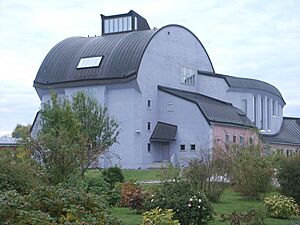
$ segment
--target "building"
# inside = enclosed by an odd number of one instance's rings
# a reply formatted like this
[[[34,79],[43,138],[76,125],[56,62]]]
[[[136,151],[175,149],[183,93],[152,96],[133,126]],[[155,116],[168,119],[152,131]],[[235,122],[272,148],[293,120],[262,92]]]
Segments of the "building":
[[[109,153],[100,160],[101,166],[108,166],[116,164],[126,168],[147,168],[155,166],[157,162],[187,163],[190,158],[198,157],[205,152],[211,154],[216,147],[226,148],[227,144],[234,143],[242,145],[260,143],[261,139],[269,145],[275,144],[272,138],[282,132],[283,117],[282,112],[285,102],[277,88],[263,81],[236,77],[215,73],[213,66],[208,54],[199,39],[188,29],[179,25],[168,25],[158,29],[150,29],[147,20],[132,10],[125,14],[109,16],[102,15],[102,35],[93,37],[73,37],[65,39],[52,48],[45,58],[40,67],[33,84],[43,104],[50,100],[49,89],[55,90],[59,96],[71,96],[81,89],[107,107],[109,114],[117,118],[123,131],[119,138],[119,145],[115,144],[109,149]],[[37,132],[39,117],[36,117],[32,132]],[[288,143],[299,148],[299,142]],[[120,158],[109,157],[115,154]]]
[[[15,150],[20,144],[19,145],[19,140],[16,138],[11,137],[7,136],[1,136],[0,139],[0,150],[3,149],[8,149]]]

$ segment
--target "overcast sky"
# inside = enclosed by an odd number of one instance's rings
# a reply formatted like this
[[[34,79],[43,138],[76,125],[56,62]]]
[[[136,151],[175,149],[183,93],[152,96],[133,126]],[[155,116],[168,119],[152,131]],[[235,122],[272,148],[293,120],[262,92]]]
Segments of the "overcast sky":
[[[145,1],[141,0],[121,0],[115,1],[107,0],[0,0],[0,123],[0,135],[11,133],[17,123],[25,124],[33,122],[36,113],[39,109],[40,101],[32,85],[39,67],[49,50],[60,41],[71,36],[101,35],[101,25],[100,14],[108,15],[125,13],[132,9],[146,18],[151,28],[156,27],[161,27],[168,24],[180,24],[191,30],[200,40],[206,49],[211,59],[216,72],[231,75],[259,79],[275,85],[281,92],[287,104],[284,110],[284,116],[300,116],[300,1],[296,0],[248,0],[184,0]]]

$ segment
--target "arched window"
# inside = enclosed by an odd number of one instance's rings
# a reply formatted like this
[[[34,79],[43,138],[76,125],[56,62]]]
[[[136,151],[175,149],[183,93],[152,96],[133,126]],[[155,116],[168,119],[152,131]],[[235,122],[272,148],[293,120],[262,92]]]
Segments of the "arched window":
[[[241,102],[241,110],[245,113],[247,114],[247,100],[246,99],[242,99]]]

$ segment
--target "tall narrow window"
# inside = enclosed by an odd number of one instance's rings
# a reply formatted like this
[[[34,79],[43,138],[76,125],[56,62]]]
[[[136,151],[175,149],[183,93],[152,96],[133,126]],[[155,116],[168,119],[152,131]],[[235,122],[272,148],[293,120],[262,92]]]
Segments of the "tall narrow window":
[[[240,145],[244,145],[244,137],[242,136],[240,136]]]
[[[244,113],[247,114],[247,101],[248,100],[244,99],[242,100],[241,101],[241,108]]]
[[[236,136],[234,134],[233,139],[233,143],[236,143]]]
[[[151,122],[148,122],[147,125],[148,132],[149,131],[151,130]]]
[[[134,17],[134,29],[137,30],[137,24],[138,26],[137,22],[138,24],[137,18],[138,17]]]
[[[151,143],[148,143],[147,148],[148,152],[152,151],[151,150]]]
[[[229,143],[230,136],[231,135],[227,134],[225,136],[225,143]]]
[[[147,108],[150,109],[151,109],[151,100],[149,98],[147,101]]]
[[[256,126],[257,118],[257,97],[254,97],[254,104],[253,102],[254,106],[253,109],[254,107],[254,123]]]
[[[270,106],[271,102],[270,99],[267,99],[267,130],[270,130],[271,116],[271,108],[270,110],[271,104]]]
[[[263,131],[264,127],[264,100],[262,96],[261,101],[261,128]]]
[[[252,145],[253,145],[253,138],[251,136],[249,139],[249,144]]]
[[[276,107],[274,99],[272,102],[272,115],[275,116],[276,116]]]

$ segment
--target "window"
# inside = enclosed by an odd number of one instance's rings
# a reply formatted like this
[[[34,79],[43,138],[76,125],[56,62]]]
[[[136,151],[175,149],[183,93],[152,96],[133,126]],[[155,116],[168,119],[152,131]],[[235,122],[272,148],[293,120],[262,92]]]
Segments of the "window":
[[[231,135],[227,134],[225,136],[225,143],[229,143],[229,140],[230,136]]]
[[[137,17],[134,17],[134,29],[137,30],[137,24],[138,26],[137,22],[138,23],[137,21]]]
[[[240,145],[244,145],[244,137],[242,136],[240,136]]]
[[[151,143],[148,143],[147,149],[149,153],[151,150]]]
[[[151,130],[151,122],[148,122],[147,125],[148,132],[149,131]]]
[[[256,126],[257,118],[257,97],[254,97],[254,123]]]
[[[102,56],[97,56],[99,57],[93,57],[81,58],[77,67],[78,69],[83,68],[97,67],[99,66],[102,59]]]
[[[251,136],[249,139],[249,144],[252,145],[253,145],[253,138]]]
[[[276,107],[274,99],[272,102],[272,115],[275,116],[276,116]]]
[[[248,100],[244,99],[242,100],[241,101],[241,110],[245,113],[247,114],[247,101]]]
[[[174,112],[174,103],[168,103],[168,107],[167,111],[170,112]]]
[[[190,150],[193,151],[197,150],[196,149],[196,148],[195,144],[191,144],[190,146]]]
[[[185,145],[180,145],[180,151],[185,151]]]
[[[150,109],[151,109],[151,100],[149,98],[147,101],[147,108]]]
[[[194,86],[195,84],[196,74],[196,70],[191,68],[185,67],[181,67],[181,83]]]
[[[236,136],[234,134],[233,139],[233,143],[236,143]]]
[[[104,33],[111,33],[128,31],[132,30],[132,17],[130,16],[126,17],[122,17],[109,19],[104,20]],[[136,25],[134,26],[137,26],[137,21],[135,21]],[[135,17],[136,19],[134,20],[137,20],[137,18]]]
[[[271,118],[271,109],[270,106],[271,108],[271,103],[270,99],[267,99],[267,130],[270,130]]]
[[[262,96],[261,101],[261,127],[260,127],[263,131],[264,127],[264,100]]]

